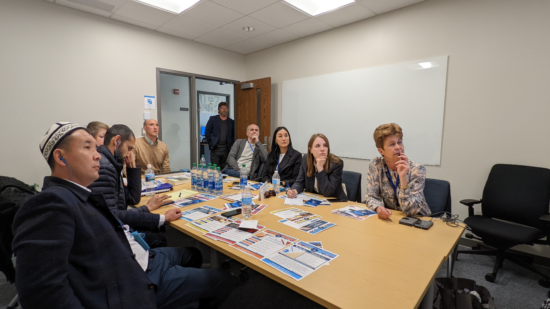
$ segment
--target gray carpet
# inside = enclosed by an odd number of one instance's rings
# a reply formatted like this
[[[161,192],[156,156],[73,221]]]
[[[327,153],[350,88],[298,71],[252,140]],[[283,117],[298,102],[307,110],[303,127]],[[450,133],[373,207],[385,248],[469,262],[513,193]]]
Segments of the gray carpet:
[[[489,290],[495,299],[496,306],[500,309],[539,308],[547,296],[548,290],[538,285],[538,277],[510,262],[506,262],[503,269],[501,269],[495,283],[485,282],[484,275],[492,270],[494,258],[486,256],[459,255],[459,259],[455,265],[453,276],[472,279]],[[246,270],[250,277],[246,282],[240,284],[221,308],[226,309],[237,308],[241,309],[248,308],[277,309],[284,308],[324,308],[297,293],[254,271]],[[14,286],[6,282],[5,277],[0,272],[0,309],[4,309],[16,293]],[[191,239],[183,239],[173,231],[167,230],[167,237],[170,245],[180,245],[187,246],[196,243]],[[240,272],[239,264],[232,260],[230,271],[237,276]],[[436,276],[441,277],[446,276],[446,262]],[[209,257],[209,249],[201,246],[201,251]],[[550,273],[550,270],[540,267],[546,273]]]

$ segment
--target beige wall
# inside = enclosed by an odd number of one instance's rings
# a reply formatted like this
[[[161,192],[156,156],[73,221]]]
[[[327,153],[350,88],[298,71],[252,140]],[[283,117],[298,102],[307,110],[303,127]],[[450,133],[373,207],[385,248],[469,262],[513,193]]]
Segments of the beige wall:
[[[270,76],[277,92],[273,94],[274,126],[281,124],[281,81],[361,68],[391,64],[449,54],[448,74],[441,167],[427,166],[428,177],[447,180],[451,183],[454,213],[459,213],[463,219],[467,216],[467,208],[458,203],[460,199],[480,198],[490,168],[496,163],[523,164],[550,168],[549,115],[550,111],[550,41],[547,36],[550,29],[550,1],[459,0],[430,0],[418,4],[339,28],[248,55],[246,59],[246,79],[252,79]],[[363,173],[363,194],[369,161],[345,159],[345,169]],[[351,132],[352,134],[330,138],[348,138],[351,147],[356,143],[373,143],[372,132]],[[340,121],[345,124],[343,119],[330,119],[330,110],[326,110],[329,121]],[[404,140],[407,146],[407,127]],[[339,101],[333,107],[338,108]]]
[[[111,125],[117,123],[128,124],[138,137],[142,123],[144,107],[144,95],[156,95],[156,67],[239,80],[245,79],[244,55],[223,50],[68,8],[41,0],[1,0],[0,5],[0,114],[2,118],[0,125],[3,141],[0,151],[0,175],[8,175],[29,183],[42,183],[42,178],[50,172],[38,150],[38,142],[52,123],[59,121],[71,121],[84,125],[93,120],[103,121]],[[157,110],[153,110],[150,115],[155,119]]]

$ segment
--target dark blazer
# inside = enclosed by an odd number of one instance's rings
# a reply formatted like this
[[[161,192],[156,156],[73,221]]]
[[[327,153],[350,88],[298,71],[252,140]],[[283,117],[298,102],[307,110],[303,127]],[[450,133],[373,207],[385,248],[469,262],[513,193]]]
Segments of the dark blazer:
[[[17,254],[16,273],[16,286],[22,307],[26,309],[41,308],[84,308],[88,309],[123,308],[157,308],[154,287],[145,272],[134,258],[130,245],[117,218],[110,210],[101,194],[94,194],[75,184],[56,177],[45,177],[42,192],[30,198],[22,205],[13,222],[14,235],[13,250]]]
[[[279,162],[279,172],[280,180],[284,182],[290,186],[292,186],[296,180],[299,174],[302,161],[302,156],[300,152],[295,150],[289,147],[286,153],[281,162]],[[274,173],[277,167],[278,155],[275,159],[270,152],[268,158],[265,164],[261,178],[261,182],[271,182]]]
[[[100,163],[99,178],[88,187],[94,193],[99,193],[103,195],[107,204],[123,222],[134,228],[147,228],[153,225],[153,230],[157,229],[161,215],[155,214],[151,214],[146,206],[143,206],[127,211],[127,205],[135,205],[139,203],[141,199],[141,168],[126,168],[128,183],[128,187],[124,186],[121,173],[123,165],[118,163],[108,148],[102,145],[97,149],[101,156]]]
[[[303,191],[315,193],[314,192],[315,177],[317,179],[319,192],[326,197],[334,197],[343,202],[347,202],[348,200],[347,196],[342,187],[342,182],[343,160],[341,164],[333,163],[332,166],[331,171],[328,175],[324,170],[318,174],[316,171],[312,177],[307,177],[307,155],[304,155],[298,177],[291,189],[296,189],[300,193]]]
[[[214,148],[218,142],[219,138],[221,134],[221,119],[219,115],[215,115],[210,117],[207,123],[205,130],[205,137],[209,145],[210,149]],[[227,140],[226,149],[229,151],[233,145],[235,138],[235,129],[234,120],[228,117],[226,121],[227,121],[227,129],[226,136]]]

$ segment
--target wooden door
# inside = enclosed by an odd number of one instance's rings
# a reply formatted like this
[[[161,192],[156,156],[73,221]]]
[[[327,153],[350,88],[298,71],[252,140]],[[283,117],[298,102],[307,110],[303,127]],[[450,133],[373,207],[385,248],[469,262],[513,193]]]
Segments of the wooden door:
[[[267,144],[268,151],[270,151],[271,135],[271,77],[261,79],[246,81],[236,85],[236,105],[235,109],[236,133],[236,139],[242,139],[247,138],[246,133],[247,126],[251,124],[257,124],[260,129],[260,141]],[[241,85],[250,83],[254,86],[249,89],[241,89]]]

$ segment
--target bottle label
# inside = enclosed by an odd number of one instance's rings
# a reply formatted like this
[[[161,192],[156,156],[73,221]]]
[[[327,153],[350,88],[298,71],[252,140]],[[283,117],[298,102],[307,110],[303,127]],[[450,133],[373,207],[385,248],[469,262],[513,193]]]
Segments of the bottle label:
[[[277,185],[279,181],[278,179],[273,179],[272,182],[273,185]]]
[[[209,187],[210,189],[214,189],[215,185],[214,181],[209,181]]]
[[[241,189],[245,189],[243,188],[247,186],[247,179],[243,178],[241,178],[240,183],[240,184]]]
[[[203,188],[208,188],[208,181],[207,180],[203,180]]]
[[[251,197],[247,198],[245,198],[243,197],[241,202],[242,202],[243,205],[248,205],[246,204],[251,205],[252,203],[252,199]]]
[[[153,181],[155,180],[155,175],[153,174],[151,175],[147,175],[146,173],[145,178],[146,182]]]

